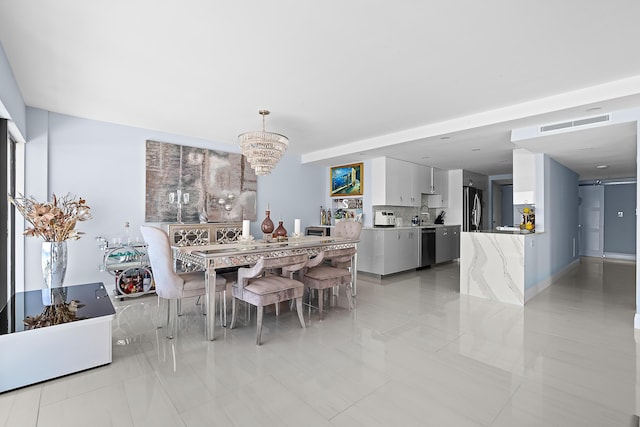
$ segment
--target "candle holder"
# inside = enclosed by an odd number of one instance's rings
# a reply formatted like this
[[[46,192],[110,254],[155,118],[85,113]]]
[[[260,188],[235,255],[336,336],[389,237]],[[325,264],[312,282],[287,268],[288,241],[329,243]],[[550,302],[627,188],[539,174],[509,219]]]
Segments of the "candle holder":
[[[179,189],[174,192],[169,192],[169,204],[177,204],[177,223],[183,223],[182,218],[182,206],[189,203],[189,193],[182,193],[182,190]]]
[[[243,236],[242,236],[238,238],[238,242],[239,244],[244,246],[249,245],[254,241],[254,237],[251,235],[245,237]]]

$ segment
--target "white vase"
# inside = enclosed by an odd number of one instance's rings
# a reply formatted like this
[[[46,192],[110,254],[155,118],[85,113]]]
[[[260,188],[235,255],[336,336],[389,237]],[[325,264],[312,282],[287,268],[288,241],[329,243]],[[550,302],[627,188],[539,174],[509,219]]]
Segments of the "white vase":
[[[46,288],[50,289],[62,286],[66,272],[67,264],[67,244],[66,240],[61,242],[42,242],[41,263],[43,276]]]

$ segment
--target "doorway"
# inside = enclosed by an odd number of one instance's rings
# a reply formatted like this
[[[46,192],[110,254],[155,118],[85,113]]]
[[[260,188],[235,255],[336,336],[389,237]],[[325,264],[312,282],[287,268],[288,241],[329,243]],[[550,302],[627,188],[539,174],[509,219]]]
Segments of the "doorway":
[[[587,184],[579,186],[579,225],[578,244],[580,256],[603,257],[621,259],[635,259],[636,253],[635,245],[636,227],[636,182],[614,182],[604,183],[598,182],[594,184]]]
[[[498,226],[514,226],[513,199],[513,186],[511,180],[502,179],[500,180],[491,181],[491,211],[490,225],[493,230]]]

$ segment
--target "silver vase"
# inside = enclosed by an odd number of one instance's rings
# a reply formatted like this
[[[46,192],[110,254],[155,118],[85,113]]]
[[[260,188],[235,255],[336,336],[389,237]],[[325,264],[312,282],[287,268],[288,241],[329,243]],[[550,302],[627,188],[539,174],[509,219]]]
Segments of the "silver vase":
[[[61,242],[43,242],[41,255],[42,269],[43,276],[46,287],[50,289],[62,286],[67,268],[67,244],[66,240]]]

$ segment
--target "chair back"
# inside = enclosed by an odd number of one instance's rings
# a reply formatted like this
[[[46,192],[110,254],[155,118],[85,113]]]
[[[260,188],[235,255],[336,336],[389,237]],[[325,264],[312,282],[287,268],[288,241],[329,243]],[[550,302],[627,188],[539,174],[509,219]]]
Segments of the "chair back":
[[[334,228],[331,232],[332,236],[346,238],[356,240],[360,238],[362,227],[362,223],[357,221],[349,220],[343,220],[338,222]]]
[[[158,228],[144,225],[140,227],[141,233],[148,246],[147,250],[153,274],[157,295],[166,299],[177,299],[182,297],[182,288],[185,281],[173,270],[173,256],[167,233]]]
[[[260,258],[258,262],[252,267],[248,268],[238,268],[238,278],[237,282],[240,287],[244,287],[248,282],[249,279],[259,277],[267,270],[280,268],[283,272],[283,275],[292,276],[294,272],[303,269],[309,259],[307,254],[298,254],[279,257],[267,258]]]
[[[328,250],[323,251],[323,256],[324,260],[330,260],[334,263],[339,263],[350,262],[353,256],[356,252],[356,247],[352,248],[348,248]]]

